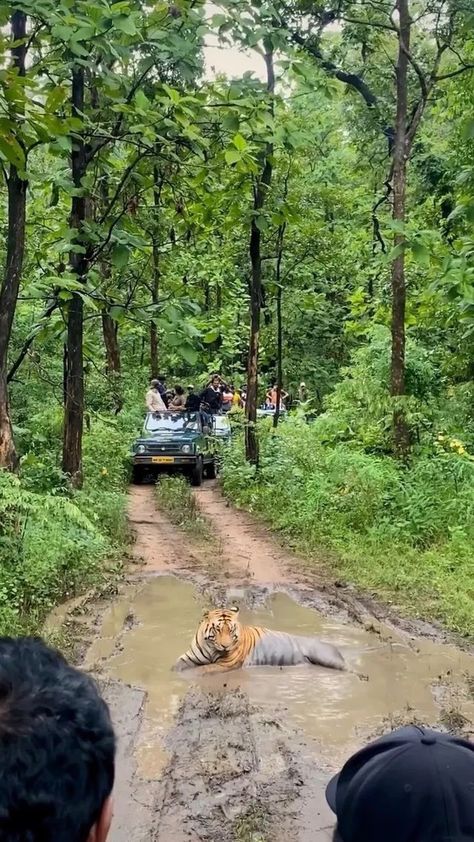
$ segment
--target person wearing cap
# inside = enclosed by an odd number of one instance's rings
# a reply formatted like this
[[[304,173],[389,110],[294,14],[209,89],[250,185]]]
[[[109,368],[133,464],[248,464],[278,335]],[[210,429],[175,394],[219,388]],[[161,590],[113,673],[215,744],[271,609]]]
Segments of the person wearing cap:
[[[413,725],[400,728],[374,741],[351,757],[327,786],[326,799],[337,818],[337,826],[334,832],[333,842],[472,842],[474,838],[474,744],[464,739]]]
[[[198,412],[200,409],[201,400],[199,395],[194,392],[194,385],[191,384],[187,386],[187,391],[188,393],[186,398],[185,409],[191,412]]]
[[[159,381],[153,378],[150,382],[150,387],[145,396],[145,402],[148,411],[153,413],[157,412],[166,411],[166,406],[160,393],[159,388]]]

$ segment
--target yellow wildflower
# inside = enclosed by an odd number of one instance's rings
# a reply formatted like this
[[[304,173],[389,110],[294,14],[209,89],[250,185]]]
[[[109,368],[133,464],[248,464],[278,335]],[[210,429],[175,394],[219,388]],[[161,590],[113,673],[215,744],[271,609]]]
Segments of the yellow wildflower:
[[[105,477],[106,476],[108,476],[108,471],[106,467],[103,467],[101,470],[101,475]]]

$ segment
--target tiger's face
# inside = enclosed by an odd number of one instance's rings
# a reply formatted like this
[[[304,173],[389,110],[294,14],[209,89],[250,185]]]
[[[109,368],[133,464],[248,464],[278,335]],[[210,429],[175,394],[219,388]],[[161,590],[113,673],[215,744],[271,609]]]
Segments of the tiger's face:
[[[206,612],[204,616],[204,622],[203,635],[206,642],[212,646],[218,653],[225,654],[232,651],[239,642],[240,632],[240,624],[238,620],[239,609],[236,606],[229,609],[217,609]]]

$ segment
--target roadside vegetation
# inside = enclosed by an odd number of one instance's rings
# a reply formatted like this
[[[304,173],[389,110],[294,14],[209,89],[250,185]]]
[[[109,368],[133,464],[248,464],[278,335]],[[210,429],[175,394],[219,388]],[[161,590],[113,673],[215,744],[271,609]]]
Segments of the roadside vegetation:
[[[118,418],[92,413],[84,440],[85,481],[81,490],[73,489],[60,469],[61,411],[59,406],[42,409],[37,395],[32,385],[22,407],[18,406],[16,432],[23,454],[20,476],[0,470],[0,633],[37,632],[47,612],[57,603],[93,585],[99,585],[107,576],[120,570],[126,555],[129,536],[125,513],[125,493],[129,477],[128,446],[137,424],[135,415],[124,413]]]
[[[356,352],[344,377],[325,401],[324,411],[311,423],[306,423],[303,412],[282,422],[276,431],[266,422],[259,423],[260,461],[258,471],[244,460],[241,440],[235,439],[224,464],[223,485],[226,494],[236,503],[264,517],[281,535],[283,541],[298,550],[310,563],[324,566],[337,578],[351,582],[392,602],[396,608],[426,619],[435,618],[464,635],[474,635],[474,426],[470,415],[474,390],[463,384],[450,388],[449,395],[441,395],[437,387],[439,372],[420,347],[413,345],[408,353],[408,371],[419,379],[412,396],[412,415],[416,438],[409,464],[397,462],[390,453],[390,402],[385,374],[388,364],[388,339],[377,335],[368,346]]]

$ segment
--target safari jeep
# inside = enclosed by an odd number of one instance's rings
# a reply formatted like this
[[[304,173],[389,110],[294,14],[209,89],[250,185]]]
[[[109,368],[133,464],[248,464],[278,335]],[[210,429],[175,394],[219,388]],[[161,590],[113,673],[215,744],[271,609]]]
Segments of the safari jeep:
[[[133,461],[132,476],[134,483],[140,483],[148,474],[156,475],[161,472],[179,472],[189,476],[193,485],[200,486],[205,475],[209,478],[216,478],[216,460],[217,446],[209,428],[204,426],[201,412],[180,412],[166,411],[166,412],[147,413],[142,436],[135,441],[132,448],[132,457]]]

